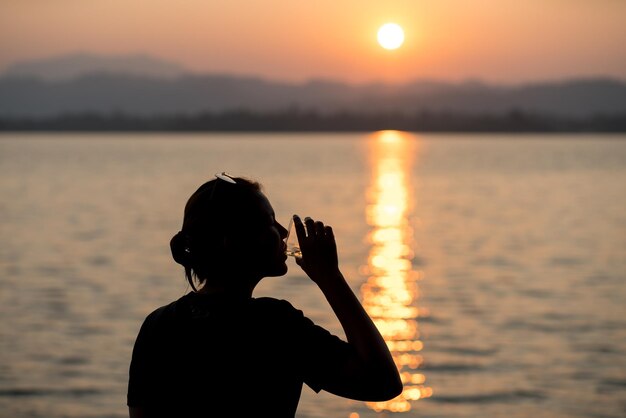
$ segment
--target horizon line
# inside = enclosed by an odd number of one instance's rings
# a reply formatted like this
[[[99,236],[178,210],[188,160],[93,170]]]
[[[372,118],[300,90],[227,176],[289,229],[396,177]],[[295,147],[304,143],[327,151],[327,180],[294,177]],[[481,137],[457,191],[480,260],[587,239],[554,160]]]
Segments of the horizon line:
[[[198,77],[203,76],[241,78],[296,86],[317,83],[340,84],[353,87],[375,86],[400,87],[418,83],[437,83],[455,85],[481,84],[489,87],[504,88],[511,88],[542,84],[561,84],[578,81],[609,80],[626,83],[626,76],[619,77],[615,75],[594,73],[590,74],[573,74],[558,76],[548,76],[541,78],[531,78],[515,81],[498,81],[475,75],[456,78],[446,78],[429,75],[419,76],[402,81],[387,81],[380,79],[374,79],[356,82],[343,79],[341,77],[319,76],[314,75],[298,79],[279,78],[261,74],[248,72],[215,70],[199,70],[191,69],[179,62],[144,52],[135,52],[123,54],[105,54],[82,51],[75,51],[70,53],[42,56],[38,58],[28,58],[11,62],[0,67],[0,78],[7,78],[20,75],[7,73],[13,66],[80,57],[88,57],[100,59],[125,59],[138,58],[159,61],[164,64],[178,67],[180,73],[172,76],[144,74],[140,72],[100,70],[85,72],[75,76],[58,78],[65,81],[96,74],[130,75],[168,80],[173,80],[185,77]],[[42,79],[42,77],[32,76],[32,78]]]

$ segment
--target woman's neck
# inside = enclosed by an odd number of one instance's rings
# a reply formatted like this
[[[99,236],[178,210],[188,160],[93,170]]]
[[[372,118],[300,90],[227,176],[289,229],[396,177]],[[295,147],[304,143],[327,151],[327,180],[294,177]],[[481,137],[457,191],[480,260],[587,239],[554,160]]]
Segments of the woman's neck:
[[[206,282],[198,291],[197,293],[217,296],[222,295],[226,297],[251,298],[254,290],[260,279],[254,280],[231,277],[229,283],[212,283]]]

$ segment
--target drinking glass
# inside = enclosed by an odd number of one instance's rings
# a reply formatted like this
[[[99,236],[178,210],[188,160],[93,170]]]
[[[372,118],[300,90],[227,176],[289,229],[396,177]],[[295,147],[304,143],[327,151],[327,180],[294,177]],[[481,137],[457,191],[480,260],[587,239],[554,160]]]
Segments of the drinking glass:
[[[286,248],[286,255],[291,256],[299,260],[302,256],[302,254],[298,240],[294,222],[293,217],[292,217],[289,223],[287,237],[285,238]]]

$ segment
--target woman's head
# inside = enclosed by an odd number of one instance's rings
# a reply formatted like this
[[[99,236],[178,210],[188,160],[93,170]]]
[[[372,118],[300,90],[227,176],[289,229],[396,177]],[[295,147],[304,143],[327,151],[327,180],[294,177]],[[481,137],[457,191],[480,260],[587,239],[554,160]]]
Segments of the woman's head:
[[[182,230],[172,238],[170,243],[174,260],[185,267],[187,279],[194,289],[194,276],[200,284],[238,285],[231,281],[243,277],[258,281],[261,277],[283,275],[287,270],[285,260],[283,239],[286,235],[286,229],[276,222],[274,212],[269,202],[262,192],[260,183],[241,178],[222,174],[202,185],[189,199],[185,207],[184,217]]]

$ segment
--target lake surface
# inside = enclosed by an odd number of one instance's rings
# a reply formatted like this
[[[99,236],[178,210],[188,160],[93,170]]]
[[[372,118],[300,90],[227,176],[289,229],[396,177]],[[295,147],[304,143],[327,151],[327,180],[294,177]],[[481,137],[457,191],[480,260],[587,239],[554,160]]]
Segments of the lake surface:
[[[0,355],[0,417],[127,417],[125,402],[128,366],[134,339],[146,314],[188,292],[182,270],[170,258],[168,242],[181,225],[183,206],[192,191],[220,170],[261,180],[279,218],[286,222],[293,213],[318,217],[335,227],[342,270],[385,336],[406,384],[404,394],[391,402],[366,404],[304,389],[297,417],[375,417],[381,413],[403,417],[623,417],[626,413],[626,136],[508,135],[423,135],[393,132],[365,134],[118,134],[0,134]],[[254,295],[288,299],[314,321],[343,336],[342,331],[318,288],[291,261],[286,277],[265,279]],[[242,382],[242,394],[262,383],[253,376]]]

